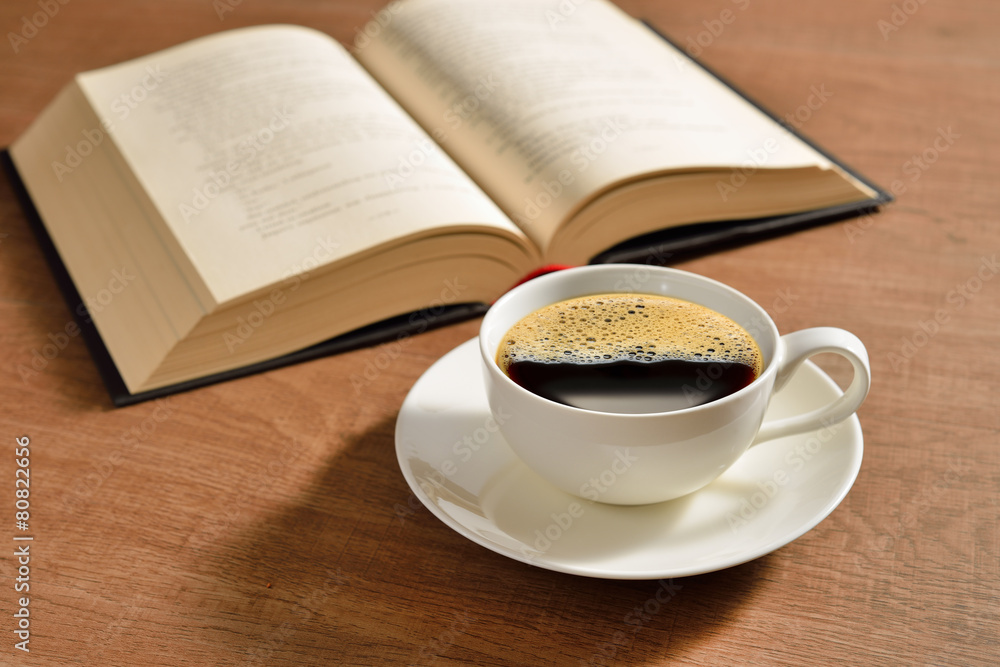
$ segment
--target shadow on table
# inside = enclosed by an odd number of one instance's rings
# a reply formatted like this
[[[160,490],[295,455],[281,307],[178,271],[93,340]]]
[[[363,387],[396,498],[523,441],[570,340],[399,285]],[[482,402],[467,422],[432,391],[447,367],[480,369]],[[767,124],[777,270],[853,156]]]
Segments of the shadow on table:
[[[767,565],[768,557],[715,573],[662,581],[612,581],[557,573],[514,561],[473,543],[451,530],[415,501],[396,463],[392,420],[384,420],[369,431],[351,439],[317,469],[307,489],[264,522],[229,533],[197,554],[200,575],[213,579],[207,590],[231,588],[234,609],[218,608],[204,623],[205,640],[238,659],[237,664],[325,663],[330,664],[425,664],[450,662],[458,664],[607,664],[620,658],[632,663],[679,655],[735,618],[743,606],[751,603]]]

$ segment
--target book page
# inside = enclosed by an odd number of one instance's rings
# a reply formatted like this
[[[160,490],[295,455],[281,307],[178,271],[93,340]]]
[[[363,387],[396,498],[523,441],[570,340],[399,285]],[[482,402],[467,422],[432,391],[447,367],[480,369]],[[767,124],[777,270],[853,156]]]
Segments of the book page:
[[[749,163],[764,169],[828,165],[825,159],[701,69],[637,21],[604,0],[506,0],[482,3],[473,0],[401,0],[392,3],[356,36],[356,56],[544,251],[559,225],[587,200],[611,185],[641,176],[678,170],[724,169]]]
[[[158,234],[174,237],[219,305],[237,299],[304,270],[313,270],[414,236],[442,233],[455,226],[483,225],[507,236],[528,240],[339,45],[327,36],[305,28],[276,26],[241,29],[202,39],[143,58],[80,76],[78,81],[127,164],[164,219]]]

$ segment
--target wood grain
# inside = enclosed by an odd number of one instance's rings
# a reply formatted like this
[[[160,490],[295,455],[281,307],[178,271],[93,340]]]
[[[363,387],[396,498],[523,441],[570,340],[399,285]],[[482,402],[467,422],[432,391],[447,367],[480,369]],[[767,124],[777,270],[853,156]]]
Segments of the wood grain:
[[[621,0],[626,11],[650,20],[680,42],[700,44],[702,58],[781,115],[798,113],[803,131],[884,186],[896,188],[899,202],[873,218],[832,225],[686,262],[681,267],[727,282],[773,308],[781,331],[831,324],[857,332],[870,349],[875,386],[860,413],[867,448],[860,476],[844,503],[816,529],[773,554],[724,571],[674,581],[683,588],[652,614],[635,615],[656,593],[659,583],[604,581],[553,573],[509,560],[461,538],[422,508],[400,517],[411,496],[394,459],[395,414],[411,385],[433,361],[477,332],[477,321],[422,334],[359,392],[348,380],[363,374],[384,349],[361,350],[129,408],[112,410],[82,341],[74,337],[34,376],[18,372],[72,320],[7,183],[0,183],[0,438],[0,495],[13,515],[15,437],[31,437],[31,656],[13,649],[16,561],[9,546],[0,555],[3,664],[226,665],[343,664],[601,665],[736,664],[995,665],[1000,585],[998,408],[1000,288],[995,259],[1000,246],[1000,126],[994,121],[1000,101],[1000,6],[983,0],[944,3],[768,0],[660,2]],[[316,27],[347,43],[378,1],[236,2],[221,18],[211,0],[66,2],[26,42],[9,43],[45,2],[10,0],[0,6],[0,145],[14,140],[74,73],[111,64],[222,29],[283,21]],[[830,93],[817,109],[801,111],[815,87]],[[826,366],[839,381],[849,380],[849,369],[835,363]]]

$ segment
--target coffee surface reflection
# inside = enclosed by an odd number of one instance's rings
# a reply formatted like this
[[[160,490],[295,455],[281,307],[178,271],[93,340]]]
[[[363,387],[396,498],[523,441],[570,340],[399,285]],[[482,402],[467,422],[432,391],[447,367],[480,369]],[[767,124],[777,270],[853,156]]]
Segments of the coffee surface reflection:
[[[497,363],[507,376],[522,387],[549,400],[584,409],[620,413],[655,413],[689,408],[723,398],[751,384],[762,371],[762,354],[752,336],[735,321],[705,306],[675,298],[654,295],[599,294],[562,301],[533,312],[514,325],[504,337],[497,352]]]

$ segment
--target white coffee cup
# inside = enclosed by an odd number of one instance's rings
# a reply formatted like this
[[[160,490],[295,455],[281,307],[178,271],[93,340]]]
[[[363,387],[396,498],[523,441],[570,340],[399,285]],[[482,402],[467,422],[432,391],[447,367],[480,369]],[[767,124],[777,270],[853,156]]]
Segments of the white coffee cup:
[[[745,295],[717,281],[680,270],[642,265],[596,265],[569,269],[542,276],[518,286],[496,301],[482,320],[479,339],[488,399],[492,413],[505,415],[499,429],[514,453],[541,477],[566,492],[600,502],[625,505],[646,504],[678,498],[706,486],[736,462],[750,447],[768,440],[829,427],[850,417],[862,404],[870,387],[870,368],[866,348],[856,336],[842,329],[826,327],[803,330],[781,336],[765,310]],[[657,413],[631,414],[593,411],[561,404],[537,395],[513,382],[496,364],[497,349],[508,330],[526,315],[551,304],[576,297],[609,293],[636,293],[669,296],[694,302],[728,316],[753,335],[763,355],[763,371],[749,386],[717,400],[685,409]],[[762,422],[769,402],[806,358],[826,351],[840,354],[852,363],[855,377],[843,395],[818,410],[778,420]]]

